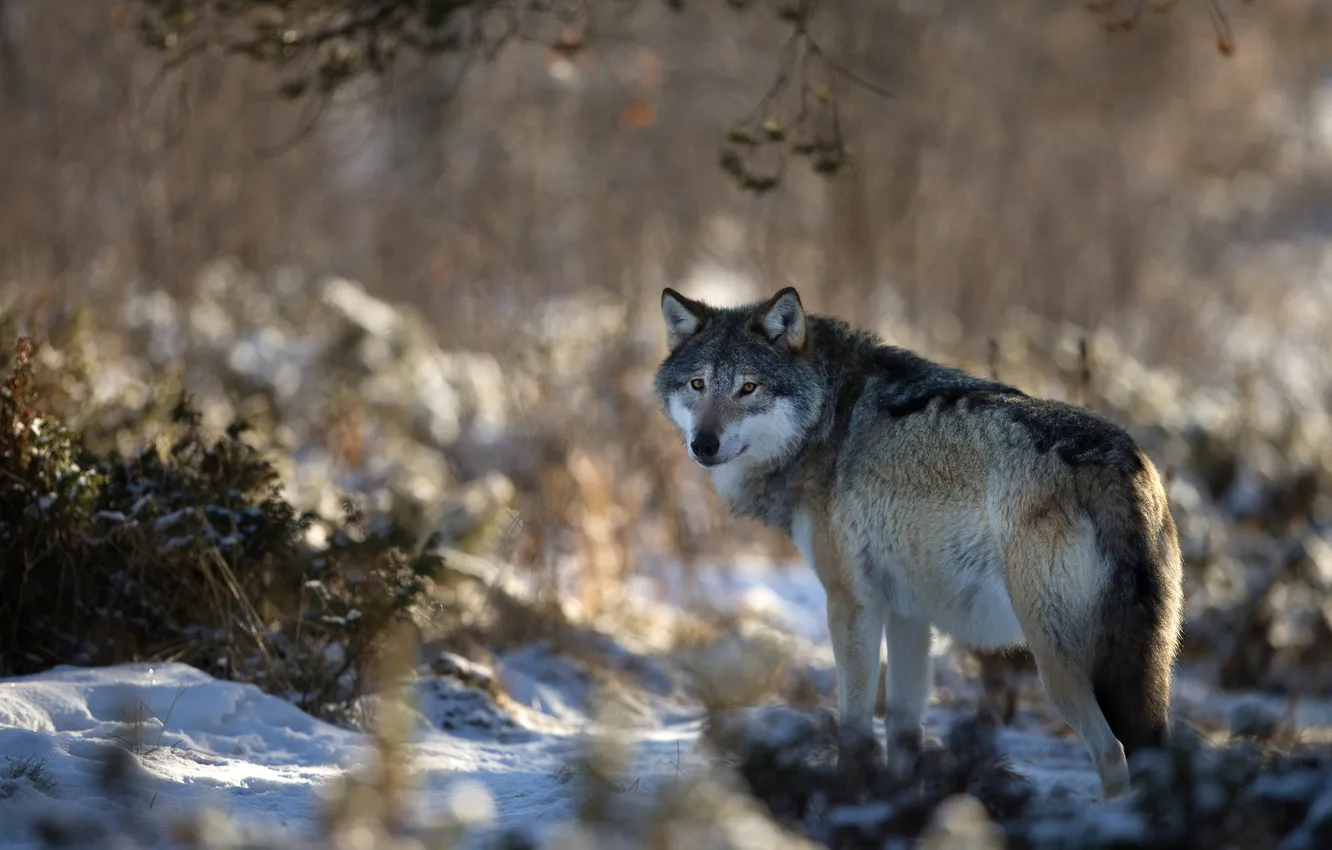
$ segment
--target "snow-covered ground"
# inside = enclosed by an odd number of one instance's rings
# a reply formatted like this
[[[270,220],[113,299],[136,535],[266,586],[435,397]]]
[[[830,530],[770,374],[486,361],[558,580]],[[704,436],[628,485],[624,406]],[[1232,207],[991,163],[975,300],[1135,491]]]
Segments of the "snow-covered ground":
[[[319,721],[252,686],[219,681],[185,665],[166,664],[87,669],[64,668],[0,683],[0,776],[9,776],[9,765],[44,764],[44,783],[0,778],[0,821],[20,828],[48,817],[67,822],[99,813],[114,814],[126,806],[142,808],[142,816],[170,819],[203,805],[232,814],[239,820],[262,819],[265,826],[308,832],[319,812],[319,790],[345,768],[370,760],[370,743],[363,735]],[[412,746],[423,817],[447,808],[450,797],[476,780],[490,792],[496,823],[540,823],[570,816],[574,785],[568,780],[578,761],[582,743],[578,725],[545,713],[528,727],[503,729],[484,702],[445,684],[437,693],[427,687],[419,703],[425,720]],[[678,742],[687,752],[698,735],[694,718],[664,714],[635,736],[644,789],[675,771]],[[99,779],[110,747],[138,751],[141,772],[126,801],[106,796]],[[37,846],[27,828],[0,831],[0,845]],[[532,686],[533,701],[562,702],[558,683]],[[463,728],[446,731],[435,725],[449,716]],[[148,717],[139,725],[137,744],[134,716]]]
[[[160,824],[204,806],[229,814],[235,822],[307,834],[313,827],[330,781],[371,757],[371,741],[358,732],[321,722],[252,686],[216,680],[192,668],[171,663],[90,669],[62,667],[0,684],[0,846],[38,847],[37,827],[44,821],[68,826],[125,813]],[[574,815],[578,772],[590,722],[591,681],[582,667],[536,644],[501,657],[496,674],[508,696],[501,703],[453,669],[422,678],[417,693],[418,722],[411,748],[416,807],[425,821],[468,802],[470,812],[491,811],[493,825],[536,829]],[[807,666],[831,681],[831,656],[823,623],[823,592],[809,570],[778,570],[747,562],[726,574],[704,574],[701,597],[730,600],[786,635]],[[622,773],[625,799],[651,794],[699,768],[702,709],[682,699],[678,689],[646,687],[633,693],[632,760]],[[1025,708],[1000,736],[1000,744],[1043,792],[1062,791],[1090,801],[1096,794],[1096,779],[1084,750],[1049,713]],[[947,695],[969,686],[950,659],[947,642],[938,640],[938,691],[927,726],[936,734],[953,719]],[[1239,697],[1218,694],[1184,677],[1176,699],[1193,716],[1227,714]],[[123,797],[107,796],[102,776],[115,749],[135,752]],[[1295,720],[1301,727],[1332,727],[1332,706],[1308,701],[1299,706]],[[636,593],[644,607],[650,604],[651,588],[643,584]],[[1271,710],[1283,711],[1280,700],[1268,700]]]

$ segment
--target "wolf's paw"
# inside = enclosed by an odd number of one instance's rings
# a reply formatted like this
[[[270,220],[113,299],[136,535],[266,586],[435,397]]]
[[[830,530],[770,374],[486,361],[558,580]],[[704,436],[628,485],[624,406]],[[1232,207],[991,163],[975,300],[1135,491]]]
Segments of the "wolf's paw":
[[[867,766],[882,764],[883,753],[872,727],[864,724],[847,723],[839,726],[837,733],[838,752],[839,760],[844,763],[852,762]]]
[[[849,800],[859,800],[869,794],[882,774],[883,764],[883,749],[870,725],[861,723],[849,723],[839,727],[837,736],[838,752],[836,771],[839,793]]]
[[[886,747],[884,763],[886,773],[895,780],[902,781],[908,779],[914,775],[920,758],[920,747],[914,747],[900,743],[891,743]]]
[[[902,780],[909,778],[916,770],[924,745],[924,730],[920,721],[909,717],[896,717],[891,714],[885,718],[886,740],[885,769],[892,778]]]
[[[1109,802],[1126,797],[1132,793],[1133,789],[1127,771],[1120,772],[1113,769],[1110,773],[1102,776],[1102,801]]]
[[[1129,768],[1121,745],[1117,742],[1096,759],[1098,773],[1101,780],[1104,801],[1114,800],[1129,795],[1132,790]]]

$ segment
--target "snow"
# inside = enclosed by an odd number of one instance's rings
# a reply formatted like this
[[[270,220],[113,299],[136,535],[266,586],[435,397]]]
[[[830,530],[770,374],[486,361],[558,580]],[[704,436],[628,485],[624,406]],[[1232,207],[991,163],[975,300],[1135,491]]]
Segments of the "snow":
[[[152,808],[168,815],[223,796],[240,808],[284,819],[299,818],[310,789],[338,774],[340,759],[353,757],[362,744],[358,735],[315,720],[288,703],[249,686],[217,681],[186,665],[171,664],[155,666],[135,665],[98,669],[60,667],[44,673],[0,682],[0,753],[6,759],[36,759],[44,761],[55,792],[45,799],[21,788],[8,805],[26,809],[28,814],[65,817],[72,808],[113,806],[117,803],[99,793],[97,776],[109,748],[125,746],[142,755],[142,790],[152,801]],[[0,841],[25,837],[11,833],[0,835]]]
[[[109,748],[127,746],[141,753],[141,775],[133,793],[142,806],[167,819],[203,803],[299,829],[310,826],[312,793],[362,757],[367,743],[357,734],[318,721],[251,686],[216,681],[186,666],[171,664],[152,667],[136,665],[99,669],[58,668],[40,675],[7,681],[0,688],[0,752],[7,761],[25,759],[44,763],[55,788],[50,796],[20,786],[8,802],[7,823],[16,812],[29,818],[68,818],[87,808],[109,811],[124,803],[101,794],[97,777]],[[420,742],[422,765],[434,775],[491,773],[500,798],[524,798],[536,760],[522,746],[485,746],[443,735]],[[27,847],[31,837],[8,831],[0,839]],[[147,714],[137,746],[131,717]]]
[[[53,786],[45,791],[19,780],[7,794],[0,778],[0,822],[26,828],[0,831],[0,847],[38,847],[31,825],[44,817],[60,820],[114,812],[128,804],[164,824],[203,805],[275,828],[307,832],[318,814],[319,790],[350,766],[367,763],[370,743],[364,735],[319,721],[253,686],[217,680],[181,664],[139,665],[90,669],[66,667],[0,682],[0,777],[8,776],[8,765],[40,763]],[[576,786],[568,780],[584,749],[589,718],[577,708],[586,701],[572,670],[534,647],[515,658],[512,688],[520,704],[521,725],[505,717],[479,692],[444,677],[424,679],[416,700],[419,719],[412,752],[424,816],[449,809],[453,792],[476,796],[476,782],[487,790],[492,802],[473,805],[472,810],[493,805],[497,824],[552,822],[570,817]],[[636,735],[635,781],[645,792],[675,773],[681,744],[689,748],[699,735],[697,716],[649,716]],[[140,754],[138,776],[129,802],[106,796],[97,780],[110,750],[120,747]]]
[[[370,739],[356,731],[322,722],[256,687],[212,678],[189,666],[167,663],[95,668],[60,667],[35,675],[0,681],[0,824],[0,847],[37,848],[34,824],[47,817],[66,823],[130,810],[161,825],[205,805],[238,821],[308,835],[330,782],[372,756]],[[493,824],[541,830],[575,814],[578,768],[596,719],[590,711],[596,680],[581,664],[538,642],[499,657],[494,669],[454,656],[443,656],[415,686],[415,729],[409,743],[418,814],[426,820],[462,808],[480,818],[493,811]],[[644,800],[700,764],[701,709],[660,684],[629,694],[626,734],[634,749],[623,774],[626,803]],[[731,599],[788,634],[803,661],[832,679],[820,587],[811,572],[743,564],[728,576],[705,570],[699,579],[706,598]],[[1000,734],[1000,746],[1044,794],[1088,803],[1098,797],[1098,784],[1086,751],[1052,716],[1024,709]],[[122,797],[105,794],[99,777],[116,748],[134,751],[134,780]],[[1197,682],[1181,681],[1180,702],[1228,712],[1242,697],[1219,697]],[[778,738],[800,737],[799,722],[760,712],[753,719]],[[926,722],[928,734],[939,736],[957,712],[937,695]],[[1295,716],[1298,723],[1332,723],[1328,706],[1306,701]],[[939,683],[961,676],[949,665],[947,643],[935,647]],[[1117,822],[1108,809],[1103,830],[1131,832],[1135,821]],[[643,586],[639,604],[662,606]],[[39,764],[37,781],[28,772]],[[1272,787],[1275,798],[1288,789]]]

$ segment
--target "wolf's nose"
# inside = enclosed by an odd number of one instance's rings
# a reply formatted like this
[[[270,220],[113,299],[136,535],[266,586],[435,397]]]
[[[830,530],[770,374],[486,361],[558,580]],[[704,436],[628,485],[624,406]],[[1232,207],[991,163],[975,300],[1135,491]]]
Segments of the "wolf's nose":
[[[697,435],[691,443],[691,448],[695,456],[704,459],[710,459],[715,457],[719,451],[720,443],[719,438],[714,434],[710,432],[705,432]]]

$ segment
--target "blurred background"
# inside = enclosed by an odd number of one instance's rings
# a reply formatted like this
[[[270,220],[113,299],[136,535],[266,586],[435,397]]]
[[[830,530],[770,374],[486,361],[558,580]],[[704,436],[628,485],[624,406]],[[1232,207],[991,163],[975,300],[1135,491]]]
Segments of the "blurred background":
[[[726,134],[772,87],[791,25],[748,4],[611,5],[579,51],[557,51],[540,39],[512,41],[490,59],[404,57],[383,77],[362,79],[328,103],[280,97],[270,67],[202,54],[168,73],[137,37],[133,4],[88,0],[0,0],[0,301],[6,362],[16,337],[31,338],[37,411],[66,423],[93,452],[131,451],[170,432],[169,413],[181,390],[191,392],[205,432],[246,418],[248,443],[271,457],[293,506],[336,516],[349,502],[411,546],[492,559],[542,582],[565,609],[587,615],[615,608],[632,579],[687,594],[694,564],[746,556],[793,561],[795,550],[756,525],[727,520],[654,404],[651,374],[665,350],[657,296],[664,285],[716,303],[738,303],[795,284],[811,311],[839,314],[921,352],[1044,394],[1081,401],[1130,427],[1168,477],[1189,567],[1188,657],[1216,680],[1236,686],[1329,693],[1332,644],[1332,354],[1332,4],[1302,0],[1227,5],[1236,51],[1222,57],[1204,4],[1186,4],[1117,35],[1071,0],[1014,0],[1001,4],[848,1],[819,11],[819,44],[853,75],[829,76],[850,160],[831,177],[792,160],[771,192],[745,192],[717,165]]]

